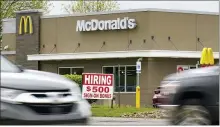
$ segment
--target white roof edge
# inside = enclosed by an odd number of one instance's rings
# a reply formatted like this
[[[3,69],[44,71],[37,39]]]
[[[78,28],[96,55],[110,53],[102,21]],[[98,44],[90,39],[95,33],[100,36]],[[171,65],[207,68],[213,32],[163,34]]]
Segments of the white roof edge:
[[[134,9],[124,10],[120,10],[105,12],[94,12],[79,14],[70,14],[54,15],[44,15],[40,17],[43,18],[51,18],[62,17],[77,16],[81,16],[96,15],[112,14],[118,13],[122,13],[137,12],[150,11],[165,12],[181,13],[196,14],[214,15],[219,15],[219,13],[217,12],[212,12],[198,11],[182,10],[165,9],[164,9],[148,8],[145,8],[141,9]]]
[[[16,18],[6,18],[1,20],[4,22],[13,21],[16,21]]]
[[[16,53],[16,51],[1,51],[1,54],[4,55],[15,55]]]
[[[25,10],[15,11],[15,13],[39,13],[40,12],[41,13],[45,11],[42,9],[28,9],[30,10]]]
[[[39,54],[27,55],[29,61],[41,61],[60,60],[71,60],[90,59],[98,59],[117,58],[127,58],[146,57],[151,57],[170,58],[200,58],[201,56],[201,51],[183,51],[165,50],[135,50],[131,51],[118,51],[100,52],[93,52],[75,53],[67,53],[49,54]],[[218,52],[214,52],[214,57],[215,59],[219,59],[219,54]]]

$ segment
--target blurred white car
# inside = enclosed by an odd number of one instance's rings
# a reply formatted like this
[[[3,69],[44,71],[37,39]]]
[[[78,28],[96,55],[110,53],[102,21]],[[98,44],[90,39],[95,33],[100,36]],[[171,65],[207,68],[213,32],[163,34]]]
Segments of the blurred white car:
[[[81,97],[81,92],[79,86],[74,82],[60,75],[46,72],[31,70],[22,69],[12,63],[2,56],[1,57],[1,116],[0,118],[6,120],[10,119],[15,120],[28,122],[33,123],[31,122],[37,123],[50,122],[54,123],[59,121],[63,123],[66,121],[74,122],[78,122],[82,123],[87,124],[88,120],[91,115],[91,107],[89,103]]]

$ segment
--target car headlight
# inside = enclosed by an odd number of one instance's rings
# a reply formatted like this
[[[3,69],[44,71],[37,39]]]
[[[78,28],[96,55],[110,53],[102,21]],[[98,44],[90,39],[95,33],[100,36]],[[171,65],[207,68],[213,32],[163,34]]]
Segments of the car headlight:
[[[71,90],[71,94],[74,96],[76,96],[80,101],[82,98],[81,91],[79,87],[77,86],[73,87],[69,90]]]
[[[173,82],[169,82],[167,83],[161,84],[161,95],[163,95],[167,96],[173,94],[175,94],[177,91],[179,86],[180,86],[179,82],[175,81],[171,81]]]
[[[1,88],[1,99],[4,100],[4,99],[11,100],[15,99],[16,97],[22,93],[24,93],[24,91],[12,89],[5,88]]]

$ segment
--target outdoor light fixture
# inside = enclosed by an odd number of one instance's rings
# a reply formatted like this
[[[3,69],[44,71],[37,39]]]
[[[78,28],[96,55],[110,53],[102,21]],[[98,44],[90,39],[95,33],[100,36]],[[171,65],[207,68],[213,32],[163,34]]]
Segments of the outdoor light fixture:
[[[78,43],[78,48],[80,45],[80,43]]]
[[[54,49],[55,49],[57,45],[55,44],[54,43],[54,48],[49,52],[52,53]]]
[[[168,38],[169,42],[171,39],[171,37],[169,35]]]
[[[198,42],[204,47],[203,43],[201,42],[200,38],[197,38],[197,42]]]
[[[132,44],[132,40],[131,39],[129,43]]]
[[[154,40],[154,36],[151,36],[151,39]]]
[[[41,46],[44,48],[45,48],[45,45]]]
[[[104,40],[101,47],[99,50],[100,52],[101,50],[104,46],[106,43]]]
[[[143,43],[146,43],[146,39],[143,39]]]

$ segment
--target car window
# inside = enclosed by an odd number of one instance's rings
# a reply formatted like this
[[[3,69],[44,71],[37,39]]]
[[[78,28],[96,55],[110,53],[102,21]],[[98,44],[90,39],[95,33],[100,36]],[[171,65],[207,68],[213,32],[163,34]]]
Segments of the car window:
[[[5,58],[6,57],[1,56],[1,72],[19,72],[20,70],[18,67]]]

